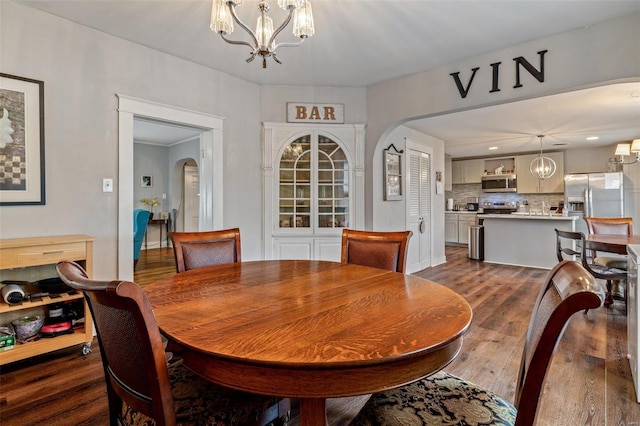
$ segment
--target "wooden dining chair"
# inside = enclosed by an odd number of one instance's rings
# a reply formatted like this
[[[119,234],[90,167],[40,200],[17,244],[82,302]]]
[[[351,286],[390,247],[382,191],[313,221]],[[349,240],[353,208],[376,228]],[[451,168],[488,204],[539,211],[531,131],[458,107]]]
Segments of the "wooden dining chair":
[[[628,301],[626,296],[628,291],[627,273],[626,266],[626,259],[624,265],[624,269],[617,266],[622,265],[616,262],[603,260],[604,258],[595,254],[599,251],[606,251],[607,247],[605,243],[584,240],[583,234],[582,261],[583,266],[596,278],[601,279],[606,281],[606,296],[604,306],[610,306],[614,304],[613,295],[613,284],[623,282],[625,287],[624,293],[625,311],[626,311]]]
[[[592,217],[584,217],[589,234],[608,234],[633,236],[633,219],[630,217],[614,218]],[[605,275],[621,275],[615,271],[627,270],[627,261],[626,256],[606,255],[600,254],[607,251],[607,245],[599,245],[600,255],[596,249],[596,245],[590,242],[591,254],[593,261],[596,265],[601,265]],[[620,283],[624,281],[624,295],[620,297],[627,303],[627,293],[626,272],[623,279],[610,279],[598,277],[602,279],[607,279],[607,297],[605,301],[605,306],[609,306],[613,304],[612,293],[618,297],[618,291],[614,291],[614,287],[619,288]],[[611,274],[608,273],[609,269],[613,271]]]
[[[576,260],[580,261],[581,257],[581,251],[584,238],[584,234],[580,232],[575,232],[555,229],[556,235],[556,252],[559,263],[564,260]]]
[[[591,234],[617,234],[631,236],[633,235],[633,221],[632,217],[612,218],[590,217],[583,217],[587,225],[588,232]]]
[[[249,394],[225,388],[206,381],[183,367],[181,359],[167,364],[158,326],[151,306],[142,288],[133,282],[121,281],[91,281],[82,267],[75,262],[63,261],[57,264],[58,275],[70,287],[83,292],[94,320],[104,369],[109,407],[110,425],[121,425],[206,425],[228,426],[237,425],[266,425],[278,419],[286,423],[289,414],[285,407],[279,407],[279,398]]]
[[[241,252],[240,231],[237,227],[232,229],[198,232],[170,232],[169,236],[172,242],[177,273],[193,269],[220,264],[241,262]]]
[[[379,232],[354,230],[348,229],[343,229],[342,233],[341,262],[374,267],[404,273],[406,266],[406,261],[408,245],[408,241],[413,231]]]
[[[529,426],[534,424],[538,405],[547,372],[556,347],[571,316],[576,312],[600,306],[604,296],[601,288],[590,274],[579,263],[566,260],[557,264],[549,273],[535,303],[526,337],[521,363],[515,388],[516,392],[514,404],[492,392],[451,374],[441,371],[426,378],[400,388],[373,395],[352,422],[352,426],[370,426],[383,424],[387,426],[454,425],[508,425]]]

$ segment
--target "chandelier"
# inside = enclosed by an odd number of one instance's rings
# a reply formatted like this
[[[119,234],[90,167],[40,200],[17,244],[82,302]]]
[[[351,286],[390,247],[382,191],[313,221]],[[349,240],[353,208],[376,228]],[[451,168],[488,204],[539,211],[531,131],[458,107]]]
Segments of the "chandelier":
[[[556,170],[556,164],[554,160],[548,157],[544,157],[542,151],[542,140],[545,135],[536,135],[540,140],[540,152],[539,156],[532,161],[530,165],[530,171],[533,176],[539,179],[547,179],[553,176]]]
[[[620,156],[618,163],[627,165],[629,164],[633,164],[640,161],[640,139],[634,139],[631,144],[621,143],[617,145],[616,150],[614,155]],[[631,156],[631,153],[635,153],[636,157],[630,159],[632,160],[628,162],[624,162],[624,156]]]
[[[263,59],[263,68],[267,67],[266,59],[271,56],[277,63],[282,64],[276,54],[276,50],[281,47],[295,47],[300,45],[308,38],[314,35],[315,30],[310,0],[278,0],[278,6],[289,13],[284,22],[274,31],[273,19],[268,16],[269,4],[265,1],[259,1],[258,6],[260,13],[258,17],[255,33],[237,17],[236,7],[241,6],[243,0],[213,0],[210,28],[221,36],[228,44],[245,45],[251,48],[251,52],[247,62],[251,62],[259,54]],[[288,25],[293,17],[293,35],[301,40],[294,42],[283,42],[276,44],[275,40],[278,34]],[[234,21],[249,34],[252,42],[237,40],[230,40],[226,36],[234,32]]]

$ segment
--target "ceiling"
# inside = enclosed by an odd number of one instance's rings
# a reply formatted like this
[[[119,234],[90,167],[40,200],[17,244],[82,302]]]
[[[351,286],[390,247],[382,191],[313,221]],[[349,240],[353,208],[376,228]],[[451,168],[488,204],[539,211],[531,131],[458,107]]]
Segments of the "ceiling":
[[[588,1],[548,0],[477,0],[473,1],[415,0],[312,0],[316,34],[299,48],[282,48],[278,56],[284,63],[280,65],[269,59],[267,69],[262,69],[260,59],[247,64],[248,47],[229,45],[209,30],[210,0],[13,0],[18,2],[136,43],[263,85],[296,85],[361,87],[433,68],[640,11],[640,1],[592,0]],[[407,125],[446,141],[445,151],[455,157],[531,151],[539,148],[537,134],[546,134],[544,148],[577,148],[585,146],[585,136],[600,136],[599,140],[588,146],[607,145],[640,137],[640,82],[552,96],[411,122]],[[239,8],[239,15],[253,28],[257,16],[257,0],[245,0]],[[270,0],[275,26],[285,14],[277,6],[276,0]],[[501,146],[499,151],[488,151],[489,145]],[[237,26],[233,38],[241,38],[241,31]]]

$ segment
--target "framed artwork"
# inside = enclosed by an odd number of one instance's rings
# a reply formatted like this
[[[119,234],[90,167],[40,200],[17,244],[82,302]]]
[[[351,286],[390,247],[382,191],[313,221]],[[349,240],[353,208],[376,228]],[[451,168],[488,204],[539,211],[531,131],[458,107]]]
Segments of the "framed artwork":
[[[150,175],[142,175],[141,178],[141,187],[152,187],[152,176]]]
[[[45,205],[44,130],[44,82],[16,76],[0,73],[0,206],[15,205]]]
[[[392,143],[389,147],[383,150],[384,190],[384,200],[389,201],[402,200],[403,193],[402,190],[402,156],[403,150],[398,151]]]

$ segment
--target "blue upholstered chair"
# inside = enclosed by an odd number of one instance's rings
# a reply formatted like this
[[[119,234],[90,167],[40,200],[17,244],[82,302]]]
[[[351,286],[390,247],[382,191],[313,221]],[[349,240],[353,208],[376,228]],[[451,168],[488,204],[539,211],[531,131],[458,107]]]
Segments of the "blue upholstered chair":
[[[148,224],[151,213],[147,210],[141,209],[134,209],[133,218],[133,228],[134,234],[133,247],[134,271],[139,258],[144,237]]]

